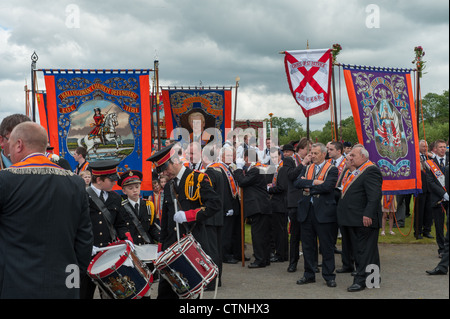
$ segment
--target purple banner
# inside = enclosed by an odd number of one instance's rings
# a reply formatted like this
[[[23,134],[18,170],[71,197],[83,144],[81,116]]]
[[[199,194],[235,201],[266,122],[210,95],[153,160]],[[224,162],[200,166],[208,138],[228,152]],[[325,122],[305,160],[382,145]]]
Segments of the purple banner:
[[[411,79],[409,70],[399,70],[375,68],[364,68],[344,65],[344,75],[359,141],[369,152],[370,160],[380,168],[383,176],[383,194],[405,194],[412,193],[417,194],[421,192],[421,182],[417,127]]]

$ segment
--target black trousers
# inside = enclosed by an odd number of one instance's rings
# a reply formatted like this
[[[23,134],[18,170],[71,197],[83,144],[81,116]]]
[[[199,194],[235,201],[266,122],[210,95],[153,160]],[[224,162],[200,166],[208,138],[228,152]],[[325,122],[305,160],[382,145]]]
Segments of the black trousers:
[[[253,247],[253,251],[255,259],[254,262],[261,265],[265,265],[270,263],[270,214],[261,214],[259,213],[248,217],[251,219],[251,234]]]
[[[224,216],[224,224],[222,228],[222,260],[228,260],[233,258],[241,260],[241,234],[240,215],[234,215],[230,216]]]
[[[340,225],[342,248],[342,252],[341,257],[342,263],[342,267],[344,270],[353,271],[356,269],[355,261],[355,257],[354,245],[352,245],[352,239],[349,227],[341,226]]]
[[[436,236],[436,242],[438,246],[438,252],[439,254],[443,253],[444,249],[444,245],[445,241],[444,236],[444,229],[446,210],[446,205],[448,204],[440,204],[431,208],[435,226]]]
[[[217,266],[219,270],[218,276],[209,284],[211,288],[215,288],[215,281],[218,277],[220,283],[222,272],[222,236],[221,231],[222,233],[222,226],[205,225],[205,227],[207,232],[208,240],[210,244],[210,250],[211,248],[210,256],[213,261]]]
[[[273,212],[271,216],[271,229],[274,242],[274,246],[275,256],[281,261],[287,261],[288,259],[288,216],[286,212]]]
[[[354,277],[354,283],[365,287],[366,278],[369,272],[366,272],[367,266],[372,265],[376,265],[380,268],[380,260],[378,246],[379,229],[370,227],[358,226],[359,227],[344,226],[340,229],[345,229],[345,232],[349,234],[352,246],[354,247],[356,270],[357,274]]]
[[[431,233],[431,227],[433,222],[433,218],[431,210],[427,208],[427,203],[428,197],[427,193],[421,193],[416,198],[416,205],[419,205],[415,211],[416,214],[414,218],[414,231],[416,236],[423,234]]]
[[[306,220],[300,223],[301,227],[301,239],[303,251],[305,272],[304,277],[308,279],[315,278],[315,268],[317,265],[317,238],[319,239],[320,247],[320,251],[322,255],[322,277],[327,281],[334,280],[336,276],[335,272],[335,254],[334,256],[335,239],[337,235],[337,226],[335,222],[329,223],[319,223],[316,218],[314,211],[314,207],[310,205]]]
[[[289,230],[290,234],[289,245],[289,264],[296,264],[299,259],[299,250],[300,246],[301,236],[300,237],[301,231],[300,224],[297,219],[297,207],[293,208],[288,208],[288,215],[290,223],[290,227]]]

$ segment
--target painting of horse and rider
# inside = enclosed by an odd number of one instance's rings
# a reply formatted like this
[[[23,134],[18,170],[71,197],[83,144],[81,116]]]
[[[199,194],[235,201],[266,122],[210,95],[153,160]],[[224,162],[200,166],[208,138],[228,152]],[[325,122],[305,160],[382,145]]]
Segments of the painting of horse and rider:
[[[123,111],[115,104],[105,100],[92,100],[81,105],[79,109],[71,115],[71,127],[68,136],[67,144],[69,151],[73,153],[77,146],[81,146],[85,147],[87,151],[87,158],[91,161],[106,159],[113,159],[122,160],[134,151],[134,140],[132,131],[129,125],[129,115]]]

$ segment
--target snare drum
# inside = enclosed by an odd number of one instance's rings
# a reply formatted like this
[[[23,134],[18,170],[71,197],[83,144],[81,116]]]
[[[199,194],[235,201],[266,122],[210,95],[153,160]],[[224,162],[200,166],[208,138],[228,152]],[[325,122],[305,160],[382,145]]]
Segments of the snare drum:
[[[202,292],[203,288],[217,276],[218,272],[218,268],[211,259],[202,249],[200,245],[190,233],[178,241],[173,244],[158,258],[154,261],[155,267],[166,280],[171,284],[172,288],[179,297],[183,299],[188,299],[193,298]]]
[[[147,268],[134,253],[131,246],[126,242],[119,242],[109,245],[107,250],[102,251],[96,255],[87,268],[88,274],[99,287],[108,295],[115,299],[135,299],[142,298],[149,290],[153,280],[151,272]]]

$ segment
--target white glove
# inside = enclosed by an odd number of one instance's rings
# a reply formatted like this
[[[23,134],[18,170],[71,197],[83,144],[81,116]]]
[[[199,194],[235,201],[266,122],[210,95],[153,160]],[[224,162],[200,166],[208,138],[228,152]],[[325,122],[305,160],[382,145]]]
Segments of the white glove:
[[[233,209],[232,209],[228,210],[228,212],[226,214],[226,216],[233,216],[234,212]]]
[[[245,162],[243,160],[239,159],[237,160],[236,161],[236,165],[237,169],[243,169],[244,165],[245,167]]]
[[[173,218],[176,223],[183,224],[181,223],[187,222],[186,216],[184,211],[178,211],[174,214],[174,218]]]
[[[97,255],[96,254],[100,251],[102,251],[98,248],[100,247],[93,246],[91,256]]]
[[[445,201],[449,201],[449,197],[448,193],[444,193],[443,200]]]
[[[135,251],[135,245],[129,240],[125,240],[125,242],[129,244],[131,247],[132,251]]]

